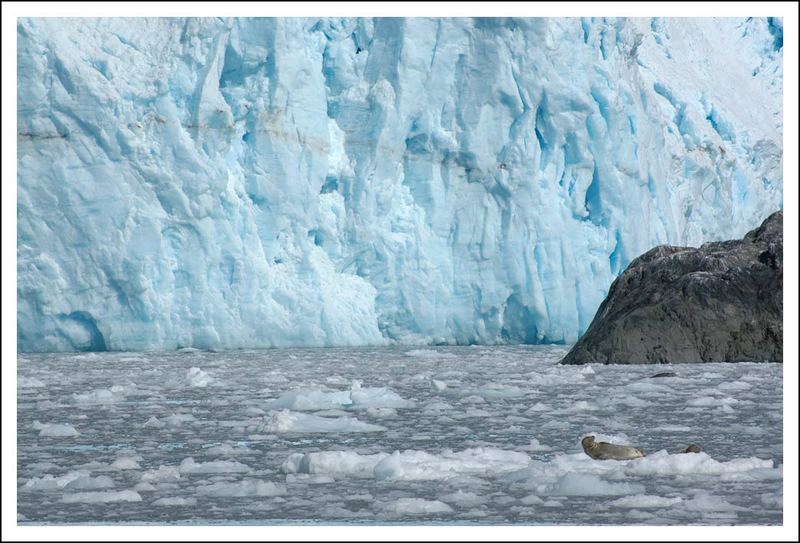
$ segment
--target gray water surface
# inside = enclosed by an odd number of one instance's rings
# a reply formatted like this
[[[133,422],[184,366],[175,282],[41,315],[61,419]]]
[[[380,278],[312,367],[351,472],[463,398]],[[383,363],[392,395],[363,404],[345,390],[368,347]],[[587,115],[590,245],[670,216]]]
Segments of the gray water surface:
[[[217,352],[25,354],[18,357],[18,519],[21,524],[156,523],[196,524],[377,523],[441,524],[780,524],[782,520],[782,365],[753,363],[658,366],[557,366],[567,347],[554,346],[299,349]],[[647,458],[622,462],[592,460],[581,451],[580,438],[591,433],[602,440],[633,444],[647,452]],[[676,454],[692,442],[703,446],[702,454]],[[677,377],[649,378],[661,371],[675,371]]]

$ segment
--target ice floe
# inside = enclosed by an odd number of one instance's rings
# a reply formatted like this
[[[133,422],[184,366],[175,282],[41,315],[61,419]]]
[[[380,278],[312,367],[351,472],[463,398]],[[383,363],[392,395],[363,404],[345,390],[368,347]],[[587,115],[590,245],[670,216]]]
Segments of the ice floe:
[[[329,418],[303,413],[293,412],[285,409],[274,413],[266,419],[259,429],[262,431],[278,433],[322,433],[326,432],[337,433],[360,432],[374,432],[385,431],[386,427],[363,422],[351,417]]]
[[[33,423],[33,428],[39,431],[39,435],[42,437],[75,437],[81,434],[69,423],[60,424],[58,423],[41,423],[37,421]]]
[[[94,503],[135,502],[139,502],[143,500],[138,492],[131,490],[122,490],[120,491],[105,491],[89,492],[67,493],[62,496],[63,503]]]

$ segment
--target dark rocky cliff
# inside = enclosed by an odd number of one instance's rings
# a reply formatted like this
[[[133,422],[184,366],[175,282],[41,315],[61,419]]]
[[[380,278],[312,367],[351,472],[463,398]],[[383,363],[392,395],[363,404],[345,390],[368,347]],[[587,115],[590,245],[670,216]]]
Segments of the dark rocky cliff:
[[[700,248],[665,246],[657,246],[634,260],[614,282],[587,331],[561,362],[565,364],[604,363],[631,364],[758,361],[782,361],[782,296],[783,292],[782,231],[782,212],[778,211],[740,240],[704,243]]]

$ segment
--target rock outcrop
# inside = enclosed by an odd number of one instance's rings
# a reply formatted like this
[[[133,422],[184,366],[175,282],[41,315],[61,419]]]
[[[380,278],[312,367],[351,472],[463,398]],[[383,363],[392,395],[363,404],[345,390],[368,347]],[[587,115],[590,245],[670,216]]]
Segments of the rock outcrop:
[[[561,362],[565,364],[603,363],[630,364],[759,361],[782,362],[782,211],[778,211],[740,240],[704,243],[700,248],[665,246],[657,246],[634,260],[614,282],[587,331]]]

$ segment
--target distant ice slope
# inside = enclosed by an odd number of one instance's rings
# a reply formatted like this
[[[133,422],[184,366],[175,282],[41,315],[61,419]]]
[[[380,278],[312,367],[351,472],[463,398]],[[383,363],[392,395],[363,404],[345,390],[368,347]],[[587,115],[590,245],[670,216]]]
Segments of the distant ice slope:
[[[612,280],[632,258],[659,243],[684,245],[740,237],[782,205],[782,22],[774,19],[153,19],[21,19],[18,25],[18,347],[23,351],[410,343],[572,342],[586,329]]]

